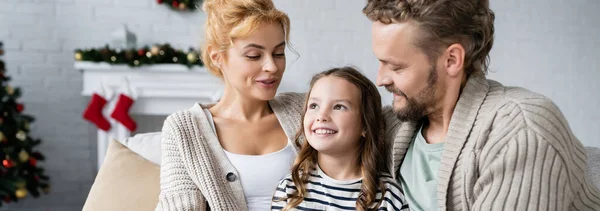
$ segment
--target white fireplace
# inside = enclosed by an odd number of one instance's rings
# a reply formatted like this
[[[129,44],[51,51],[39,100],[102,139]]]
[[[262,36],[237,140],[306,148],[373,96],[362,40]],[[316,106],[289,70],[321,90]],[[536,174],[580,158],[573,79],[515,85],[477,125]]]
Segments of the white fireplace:
[[[222,87],[220,79],[208,73],[205,68],[197,67],[189,68],[183,65],[171,64],[164,64],[145,66],[132,68],[126,65],[112,65],[104,63],[80,62],[75,62],[75,69],[81,71],[83,75],[83,86],[82,95],[88,97],[101,88],[103,83],[113,95],[103,112],[111,124],[111,129],[107,132],[99,129],[97,138],[98,150],[98,169],[103,162],[108,144],[111,139],[123,140],[131,136],[130,132],[123,126],[111,118],[110,114],[117,98],[118,92],[126,79],[129,83],[130,87],[137,94],[137,98],[130,111],[130,115],[161,115],[165,116],[179,110],[188,108],[195,103],[208,103],[215,102],[221,97]]]

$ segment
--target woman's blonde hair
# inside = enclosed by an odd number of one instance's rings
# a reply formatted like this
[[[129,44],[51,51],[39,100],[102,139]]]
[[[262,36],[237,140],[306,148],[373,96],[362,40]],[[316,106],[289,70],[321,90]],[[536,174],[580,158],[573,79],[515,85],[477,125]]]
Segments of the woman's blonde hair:
[[[372,210],[379,207],[383,198],[377,199],[376,194],[380,191],[382,197],[385,193],[386,189],[384,183],[380,178],[381,174],[389,172],[386,158],[389,156],[388,145],[384,137],[384,132],[385,124],[382,113],[381,98],[376,86],[366,77],[353,67],[341,67],[328,70],[315,75],[310,82],[310,88],[306,98],[309,99],[313,87],[317,81],[325,77],[337,77],[343,79],[356,86],[360,91],[360,107],[361,123],[365,133],[360,142],[360,146],[359,154],[357,158],[361,169],[362,179],[361,190],[356,202],[357,210],[362,211]],[[304,127],[301,123],[301,127],[295,138],[295,144],[300,150],[291,170],[292,180],[296,186],[296,191],[290,194],[283,200],[288,200],[288,204],[282,211],[287,211],[292,210],[302,202],[307,194],[306,184],[309,182],[310,172],[316,168],[317,160],[317,151],[305,140]],[[306,112],[308,100],[307,99],[304,106]],[[302,115],[302,119],[304,119],[305,111]]]
[[[286,44],[289,42],[290,21],[288,15],[277,9],[271,0],[205,0],[202,9],[207,13],[207,19],[204,26],[205,34],[201,49],[201,57],[209,71],[215,75],[222,78],[222,73],[218,66],[213,64],[208,51],[209,46],[222,50],[227,50],[232,44],[234,39],[247,36],[264,24],[280,24],[284,31]]]

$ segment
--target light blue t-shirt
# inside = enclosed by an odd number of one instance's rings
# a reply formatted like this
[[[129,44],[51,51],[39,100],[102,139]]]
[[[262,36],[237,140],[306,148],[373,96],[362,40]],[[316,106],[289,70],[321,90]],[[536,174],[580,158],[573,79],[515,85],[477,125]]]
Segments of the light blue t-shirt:
[[[444,147],[444,143],[428,144],[422,134],[422,126],[418,132],[413,141],[409,146],[402,164],[399,170],[399,182],[402,186],[405,192],[405,195],[411,210],[421,211],[433,211],[438,210],[437,203],[437,195],[438,173],[441,157]]]

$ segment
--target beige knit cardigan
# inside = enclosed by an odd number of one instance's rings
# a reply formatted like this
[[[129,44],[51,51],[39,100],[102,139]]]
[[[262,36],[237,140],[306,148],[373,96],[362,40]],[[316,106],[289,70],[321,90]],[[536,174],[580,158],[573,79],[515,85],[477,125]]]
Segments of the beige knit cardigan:
[[[584,147],[573,134],[566,120],[555,104],[547,98],[521,88],[506,87],[497,82],[476,75],[470,77],[462,91],[451,119],[442,155],[438,178],[437,195],[439,210],[481,210],[485,211],[502,210],[600,210],[600,193],[587,176],[586,154]],[[392,164],[393,174],[398,171],[408,147],[419,127],[420,122],[409,122],[403,123],[397,120],[390,108],[385,108],[388,140],[393,140]]]
[[[248,209],[237,171],[227,158],[207,118],[200,105],[196,105],[189,109],[174,113],[165,120],[162,130],[162,146],[159,202],[155,210],[184,211],[207,210],[208,206],[211,210],[224,211],[243,211]],[[274,112],[288,137],[293,137],[301,124],[301,114],[304,101],[304,95],[295,93],[281,93],[268,103]]]

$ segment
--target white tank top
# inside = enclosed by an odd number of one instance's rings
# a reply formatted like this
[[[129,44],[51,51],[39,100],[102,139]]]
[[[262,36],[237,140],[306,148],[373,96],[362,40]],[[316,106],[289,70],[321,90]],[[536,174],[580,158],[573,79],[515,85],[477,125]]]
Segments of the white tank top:
[[[271,200],[279,181],[284,178],[290,173],[290,169],[297,154],[297,153],[289,140],[287,145],[279,151],[263,155],[244,155],[232,153],[224,151],[228,159],[236,169],[239,174],[240,181],[242,185],[249,211],[259,211],[270,210]],[[216,131],[212,115],[207,109],[203,109],[214,131]]]

